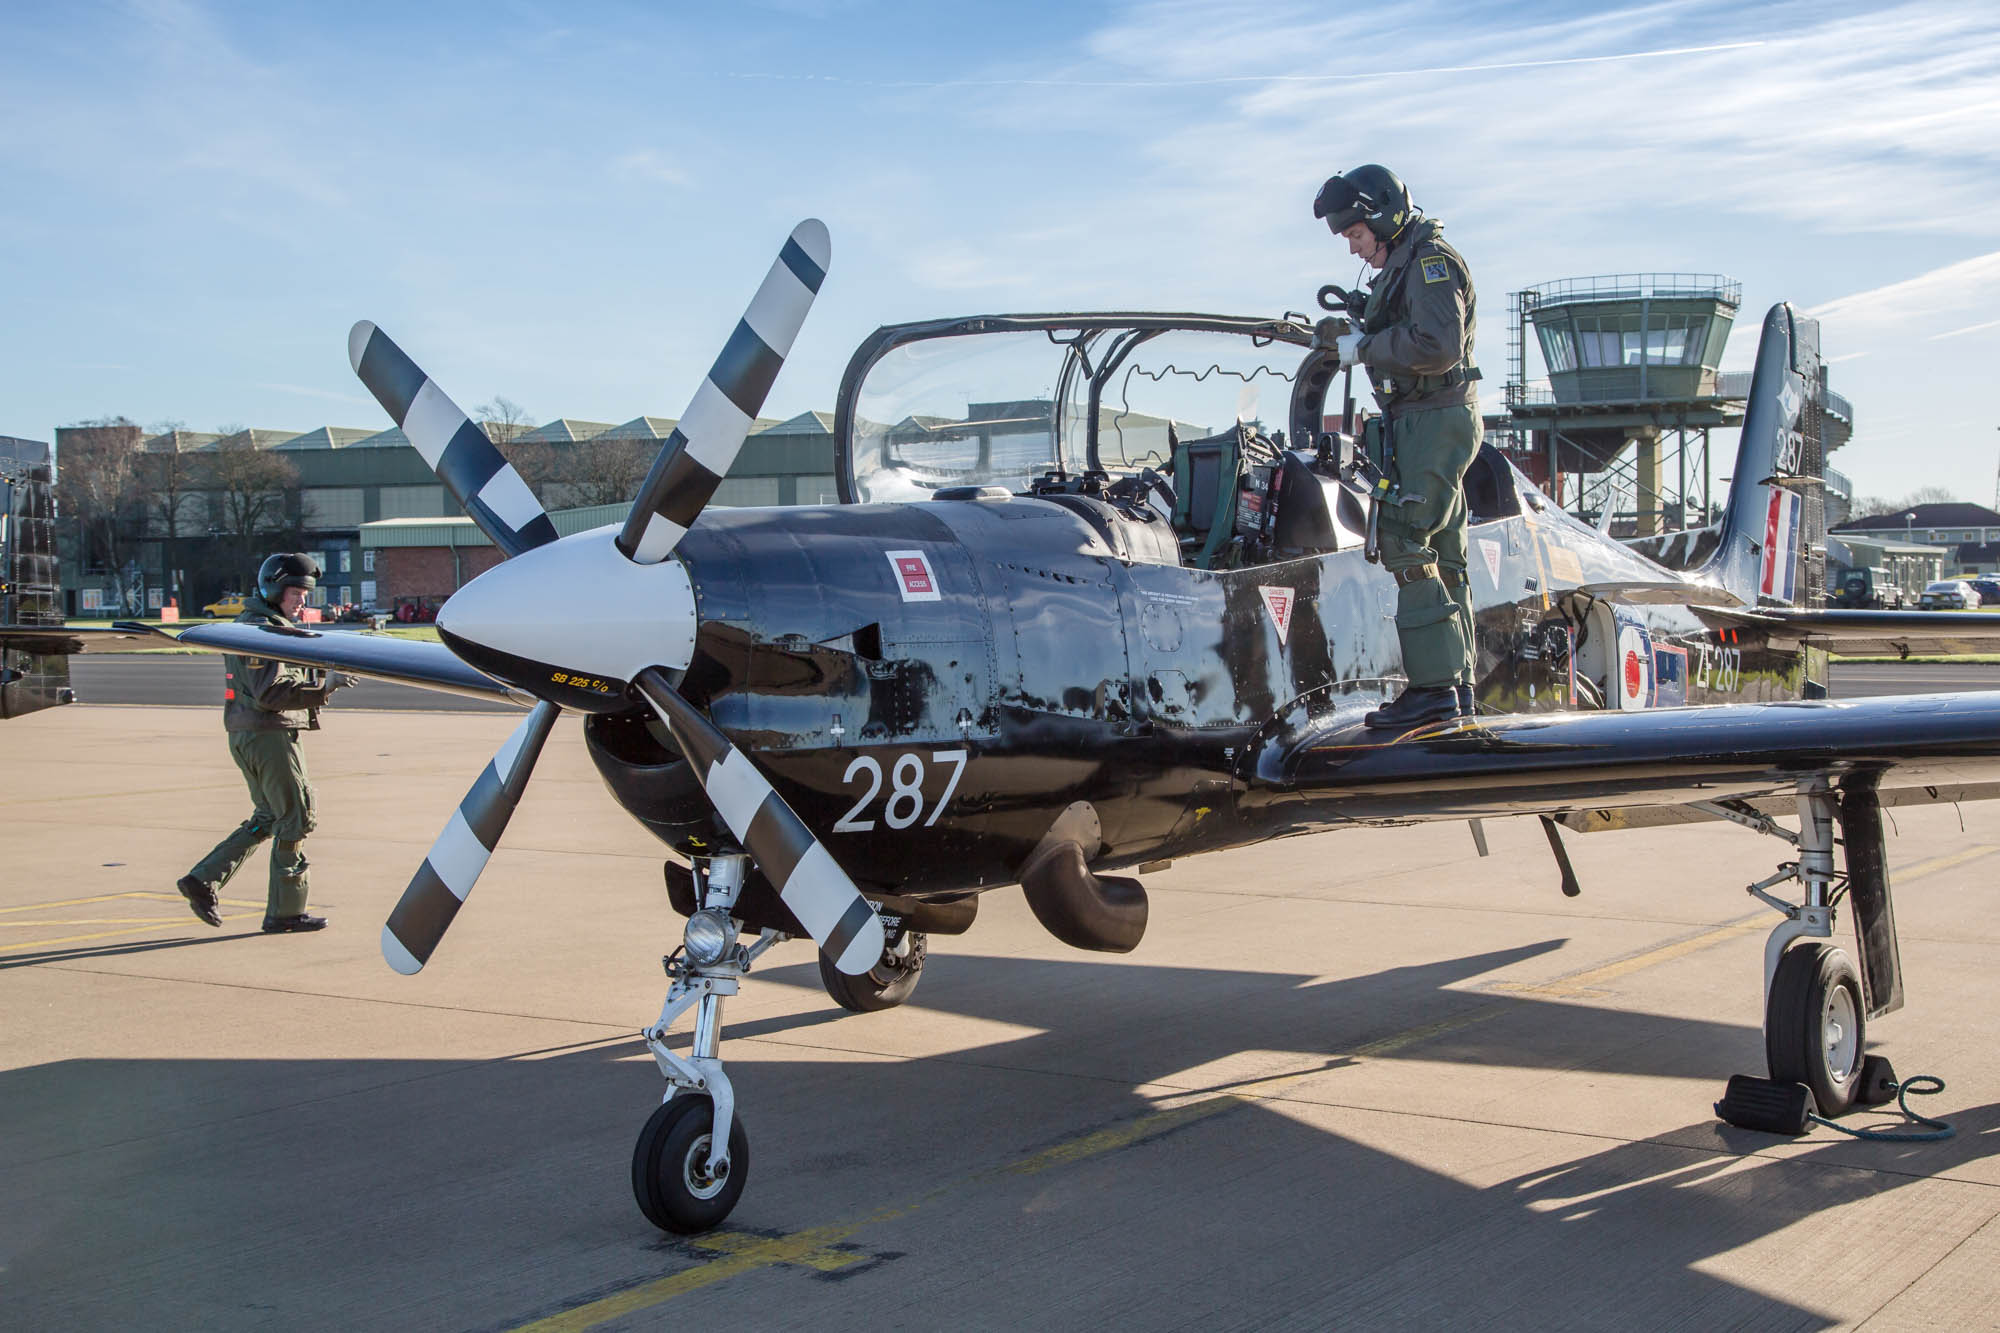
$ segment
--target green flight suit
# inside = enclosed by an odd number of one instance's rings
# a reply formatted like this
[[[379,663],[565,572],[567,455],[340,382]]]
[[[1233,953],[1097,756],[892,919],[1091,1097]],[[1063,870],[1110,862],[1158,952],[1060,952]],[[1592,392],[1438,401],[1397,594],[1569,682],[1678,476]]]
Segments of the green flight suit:
[[[273,840],[270,857],[266,915],[270,919],[301,915],[308,900],[308,865],[302,842],[315,826],[314,801],[298,731],[319,728],[318,713],[329,693],[323,672],[262,659],[229,654],[224,659],[226,677],[224,719],[230,753],[244,778],[253,802],[253,813],[190,871],[190,876],[218,893],[252,850],[268,838]],[[291,626],[291,622],[267,602],[251,596],[235,623]]]
[[[1412,687],[1445,687],[1474,681],[1477,647],[1468,581],[1467,516],[1462,477],[1478,451],[1482,434],[1472,356],[1477,299],[1463,259],[1443,241],[1437,221],[1419,218],[1397,239],[1383,268],[1370,285],[1356,357],[1367,372],[1384,415],[1370,422],[1367,445],[1376,464],[1395,478],[1400,502],[1383,506],[1377,524],[1382,562],[1398,579],[1397,625],[1406,674]]]

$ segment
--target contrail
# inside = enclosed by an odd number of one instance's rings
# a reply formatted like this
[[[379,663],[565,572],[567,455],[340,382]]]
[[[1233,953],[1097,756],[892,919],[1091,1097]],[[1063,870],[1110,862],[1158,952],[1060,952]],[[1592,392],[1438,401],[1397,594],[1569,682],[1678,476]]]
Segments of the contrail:
[[[917,80],[872,80],[813,74],[735,73],[728,77],[742,79],[827,83],[861,87],[935,89],[988,87],[1137,88],[1183,88],[1203,86],[1286,83],[1301,84],[1354,82],[1425,75],[1491,72],[1592,64],[1729,51],[1760,47],[1766,42],[1754,40],[1689,47],[1667,48],[1607,55],[1333,74],[1265,74],[1158,80],[1013,79]]]
[[[2000,320],[1994,320],[1965,327],[1930,336],[1926,341],[1938,341],[1997,327],[2000,327]]]

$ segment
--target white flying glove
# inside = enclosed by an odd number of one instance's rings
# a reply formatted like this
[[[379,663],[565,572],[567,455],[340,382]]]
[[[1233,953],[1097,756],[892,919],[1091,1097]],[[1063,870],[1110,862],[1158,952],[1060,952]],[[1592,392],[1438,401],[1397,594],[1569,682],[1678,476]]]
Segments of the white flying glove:
[[[1358,348],[1365,334],[1358,332],[1351,332],[1335,338],[1335,346],[1340,362],[1344,367],[1359,364]]]

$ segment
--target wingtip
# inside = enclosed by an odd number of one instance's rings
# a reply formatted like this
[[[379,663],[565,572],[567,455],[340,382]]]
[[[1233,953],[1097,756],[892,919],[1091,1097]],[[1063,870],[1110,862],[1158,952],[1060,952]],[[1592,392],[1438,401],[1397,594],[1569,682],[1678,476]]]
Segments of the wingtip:
[[[381,951],[385,960],[393,970],[403,975],[415,975],[425,965],[413,955],[393,933],[389,926],[384,925],[381,936]]]
[[[817,218],[808,218],[799,223],[792,231],[791,237],[823,271],[830,266],[831,249],[830,234],[825,224]]]
[[[353,324],[348,337],[348,348],[352,370],[358,375],[369,342],[376,330],[376,326],[370,321],[362,320]]]

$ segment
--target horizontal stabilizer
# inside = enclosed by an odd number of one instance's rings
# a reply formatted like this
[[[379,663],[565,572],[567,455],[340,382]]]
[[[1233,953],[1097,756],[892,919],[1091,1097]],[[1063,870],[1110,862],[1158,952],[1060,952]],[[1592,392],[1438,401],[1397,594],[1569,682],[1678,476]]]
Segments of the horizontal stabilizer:
[[[1848,655],[1959,655],[2000,651],[2000,616],[1974,612],[1943,612],[1765,607],[1752,610],[1698,608],[1697,615],[1713,627],[1760,633],[1774,642],[1822,648]]]
[[[1720,587],[1676,580],[1654,582],[1626,581],[1591,583],[1578,586],[1573,592],[1587,597],[1630,604],[1668,604],[1698,606],[1738,607],[1742,605],[1742,599]]]

